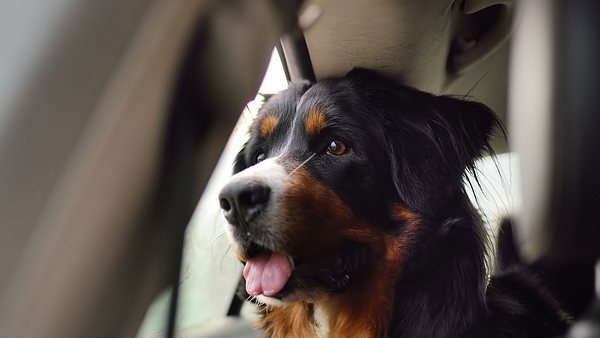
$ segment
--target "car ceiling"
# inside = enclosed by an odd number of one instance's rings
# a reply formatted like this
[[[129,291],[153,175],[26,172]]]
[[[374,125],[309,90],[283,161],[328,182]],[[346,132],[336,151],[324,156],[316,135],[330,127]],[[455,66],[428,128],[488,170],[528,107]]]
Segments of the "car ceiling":
[[[505,120],[509,45],[506,41],[511,32],[513,6],[511,1],[490,1],[486,0],[462,1],[441,0],[423,1],[402,0],[398,1],[380,0],[365,1],[355,0],[329,0],[306,2],[304,12],[300,17],[300,23],[304,25],[304,37],[316,79],[343,75],[355,67],[375,69],[397,77],[404,83],[432,93],[465,96],[485,103]],[[467,42],[484,48],[469,60],[466,65],[453,66],[453,60],[462,57],[455,46],[462,34],[469,37]],[[500,135],[492,142],[497,153],[506,151],[506,143]]]

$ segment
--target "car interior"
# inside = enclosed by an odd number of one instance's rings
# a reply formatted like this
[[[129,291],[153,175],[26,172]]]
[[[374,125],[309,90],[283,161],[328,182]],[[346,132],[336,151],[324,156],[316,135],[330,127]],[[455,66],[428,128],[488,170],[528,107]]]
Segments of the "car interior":
[[[484,176],[500,175],[501,187],[488,190],[494,215],[486,220],[493,236],[506,221],[515,228],[506,238],[575,320],[567,338],[600,337],[600,227],[595,212],[600,204],[600,159],[597,148],[600,119],[595,107],[600,78],[599,2],[591,0],[437,0],[425,1],[287,0],[155,0],[55,1],[4,2],[0,7],[0,57],[3,76],[0,86],[0,330],[5,337],[254,337],[252,304],[235,297],[242,269],[228,248],[214,192],[231,173],[231,161],[264,94],[273,94],[291,82],[341,76],[357,67],[375,69],[425,92],[469,98],[485,103],[501,117],[507,134],[498,133],[492,143],[498,159],[481,159]]]

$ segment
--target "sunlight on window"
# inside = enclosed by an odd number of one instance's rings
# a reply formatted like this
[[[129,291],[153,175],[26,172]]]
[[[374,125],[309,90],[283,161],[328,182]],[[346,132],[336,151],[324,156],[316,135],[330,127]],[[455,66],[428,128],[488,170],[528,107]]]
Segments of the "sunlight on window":
[[[177,331],[181,336],[210,320],[225,317],[241,274],[242,265],[234,256],[228,246],[228,241],[225,231],[224,219],[220,210],[217,197],[220,189],[231,175],[233,159],[247,138],[247,130],[262,102],[262,96],[258,94],[255,100],[251,101],[244,110],[234,130],[208,183],[198,206],[187,229],[185,243],[181,274],[179,306],[177,316]],[[149,338],[162,337],[165,330],[171,291],[167,290],[158,297],[149,309],[138,333],[138,338]],[[268,69],[259,90],[259,94],[272,94],[287,88],[287,82],[281,61],[276,51],[273,51]]]
[[[519,187],[520,185],[518,171],[519,166],[518,157],[515,153],[504,153],[496,156],[495,158],[487,156],[476,161],[477,177],[479,184],[470,176],[471,184],[466,185],[467,192],[474,206],[480,213],[490,235],[493,239],[496,234],[499,223],[505,218],[519,212],[522,204],[520,197]]]

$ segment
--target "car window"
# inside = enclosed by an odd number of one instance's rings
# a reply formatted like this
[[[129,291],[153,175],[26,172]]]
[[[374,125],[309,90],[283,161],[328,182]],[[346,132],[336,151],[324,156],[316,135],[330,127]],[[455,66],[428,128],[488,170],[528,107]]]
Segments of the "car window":
[[[480,214],[492,239],[493,239],[497,231],[497,227],[504,218],[514,215],[514,213],[519,211],[522,203],[520,198],[519,183],[519,161],[518,156],[514,153],[509,152],[492,156],[485,156],[477,160],[475,164],[475,168],[477,175],[476,179],[469,174],[469,182],[465,182],[466,186],[466,190],[473,204]]]
[[[276,50],[274,50],[266,73],[256,98],[247,104],[226,146],[197,207],[186,232],[182,265],[177,317],[177,331],[184,331],[195,328],[212,319],[225,317],[241,274],[242,266],[230,249],[225,231],[224,221],[218,203],[218,194],[220,189],[231,175],[233,159],[240,148],[247,138],[247,130],[262,102],[262,95],[277,93],[287,87],[287,81],[282,63]],[[140,338],[162,337],[166,329],[171,290],[164,290],[149,308],[136,337]]]

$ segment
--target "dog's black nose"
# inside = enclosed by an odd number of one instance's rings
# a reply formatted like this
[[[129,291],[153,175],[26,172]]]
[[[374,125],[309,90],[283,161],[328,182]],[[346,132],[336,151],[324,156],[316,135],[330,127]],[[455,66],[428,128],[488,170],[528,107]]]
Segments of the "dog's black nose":
[[[225,186],[221,191],[219,197],[219,202],[221,207],[228,222],[234,225],[240,226],[244,224],[248,224],[265,206],[269,200],[271,189],[266,185],[256,182],[234,182]]]

